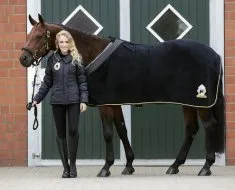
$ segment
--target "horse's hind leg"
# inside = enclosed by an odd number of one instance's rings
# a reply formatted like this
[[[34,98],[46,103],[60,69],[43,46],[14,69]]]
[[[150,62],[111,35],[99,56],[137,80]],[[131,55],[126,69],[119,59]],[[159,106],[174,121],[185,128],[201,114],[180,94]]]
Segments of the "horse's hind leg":
[[[215,135],[217,123],[215,119],[211,110],[209,109],[198,109],[198,114],[203,124],[205,129],[206,147],[207,154],[206,157],[206,161],[203,167],[199,173],[197,174],[200,176],[207,176],[211,175],[211,171],[210,168],[215,161],[215,146],[214,148],[215,142]]]
[[[134,159],[134,155],[129,141],[128,139],[127,132],[124,119],[123,114],[121,107],[122,106],[115,106],[114,109],[114,123],[119,136],[123,144],[125,151],[127,161],[126,166],[122,173],[124,175],[129,175],[133,173],[135,171],[132,165]]]
[[[110,175],[111,173],[109,170],[109,168],[113,165],[114,161],[114,157],[113,142],[113,107],[109,106],[100,106],[99,109],[103,126],[103,135],[105,140],[106,148],[106,160],[105,164],[101,170],[97,175],[99,177],[106,177]]]
[[[174,162],[168,169],[166,173],[167,174],[177,174],[179,171],[178,167],[183,164],[184,164],[190,148],[196,134],[199,128],[197,120],[197,113],[196,108],[183,106],[184,117],[185,123],[185,138],[182,146],[179,153],[178,154],[175,161]]]

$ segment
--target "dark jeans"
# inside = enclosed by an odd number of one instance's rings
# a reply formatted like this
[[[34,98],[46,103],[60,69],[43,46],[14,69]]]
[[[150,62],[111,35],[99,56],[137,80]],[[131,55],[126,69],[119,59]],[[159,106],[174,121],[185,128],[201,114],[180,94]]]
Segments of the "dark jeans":
[[[80,111],[80,104],[78,103],[74,104],[64,105],[52,105],[52,108],[55,122],[57,131],[57,136],[60,138],[65,139],[66,137],[66,113],[68,113],[68,122],[69,136],[72,137],[78,135],[78,126]]]

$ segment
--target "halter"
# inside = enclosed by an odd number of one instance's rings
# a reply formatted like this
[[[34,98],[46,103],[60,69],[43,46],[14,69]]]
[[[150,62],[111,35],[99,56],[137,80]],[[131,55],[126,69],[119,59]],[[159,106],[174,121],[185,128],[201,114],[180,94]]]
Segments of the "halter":
[[[34,62],[31,64],[38,67],[40,60],[43,58],[39,59],[41,57],[38,57],[38,53],[39,53],[44,49],[46,48],[46,50],[49,50],[49,46],[50,32],[49,30],[46,30],[45,42],[43,44],[41,48],[39,48],[34,54],[34,51],[26,47],[23,47],[22,50],[24,50],[30,54],[33,58],[33,60]],[[36,63],[34,63],[35,61]]]

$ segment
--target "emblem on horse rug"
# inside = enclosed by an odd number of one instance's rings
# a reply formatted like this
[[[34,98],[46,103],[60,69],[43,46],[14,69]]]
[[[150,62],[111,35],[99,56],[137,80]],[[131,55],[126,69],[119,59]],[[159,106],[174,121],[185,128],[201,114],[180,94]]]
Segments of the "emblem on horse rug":
[[[200,98],[207,98],[206,91],[206,87],[202,84],[198,87],[197,94],[198,92],[197,97]]]
[[[60,68],[60,63],[58,61],[54,66],[55,71],[56,70],[59,70]]]

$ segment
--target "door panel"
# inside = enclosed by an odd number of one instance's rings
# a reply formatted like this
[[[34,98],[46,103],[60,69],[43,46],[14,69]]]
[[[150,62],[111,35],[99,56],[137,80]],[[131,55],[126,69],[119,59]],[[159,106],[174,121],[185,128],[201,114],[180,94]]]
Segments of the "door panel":
[[[175,158],[183,142],[184,136],[184,123],[182,110],[182,106],[179,105],[161,104],[145,105],[142,107],[132,107],[132,112],[131,116],[132,120],[132,145],[137,159],[166,159]],[[148,0],[144,1],[138,0],[131,0],[131,41],[135,43],[142,43],[147,44],[156,43],[160,43],[158,39],[146,29],[146,26],[169,4],[181,14],[193,27],[184,37],[184,39],[194,39],[206,44],[209,44],[209,1],[199,0],[198,1],[192,0],[187,1],[183,0]],[[205,158],[204,143],[204,130],[201,126],[195,139],[189,154],[189,158]]]
[[[71,0],[67,1],[61,0],[42,0],[42,15],[45,20],[50,23],[62,23],[80,4],[87,11],[103,26],[103,30],[98,35],[119,37],[119,0]],[[102,125],[99,113],[98,108],[92,107],[88,107],[88,110],[80,115],[79,133],[80,135],[78,153],[78,159],[103,159],[105,156],[105,145],[103,137]],[[53,119],[51,107],[49,104],[50,92],[45,99],[42,104],[42,159],[58,159],[59,155],[57,150],[55,138],[56,136],[55,125]],[[118,158],[120,157],[120,142],[114,129],[114,143],[115,157]],[[43,66],[46,62],[46,59],[43,60]]]

